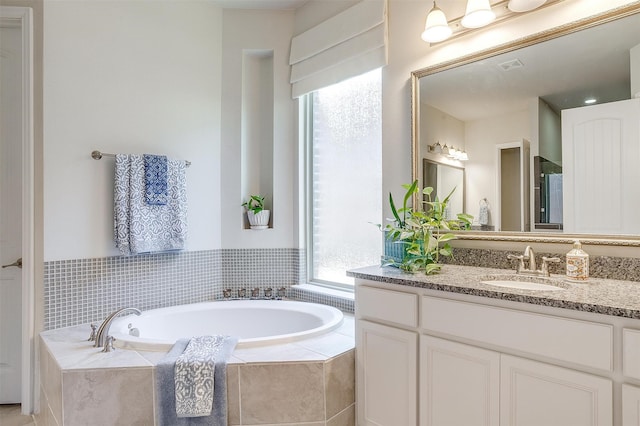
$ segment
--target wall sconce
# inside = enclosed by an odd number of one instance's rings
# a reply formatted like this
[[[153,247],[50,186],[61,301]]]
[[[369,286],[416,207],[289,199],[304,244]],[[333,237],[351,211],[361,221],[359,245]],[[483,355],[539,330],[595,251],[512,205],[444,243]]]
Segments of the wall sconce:
[[[424,30],[421,36],[424,41],[431,43],[436,43],[444,41],[452,37],[458,36],[472,30],[484,27],[492,23],[499,22],[539,8],[543,6],[548,6],[563,0],[501,0],[492,5],[489,0],[467,0],[465,16],[448,21],[443,11],[437,6],[435,1],[427,16]]]

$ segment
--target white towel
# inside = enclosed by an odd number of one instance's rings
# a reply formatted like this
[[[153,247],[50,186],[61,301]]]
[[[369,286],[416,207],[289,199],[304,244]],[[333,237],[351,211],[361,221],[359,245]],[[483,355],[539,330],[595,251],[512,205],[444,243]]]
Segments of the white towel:
[[[116,246],[123,255],[184,249],[187,236],[187,209],[185,165],[184,161],[174,160],[167,160],[167,180],[167,205],[148,205],[146,201],[145,174],[143,156],[136,155],[117,154],[115,164],[114,205],[114,235]]]

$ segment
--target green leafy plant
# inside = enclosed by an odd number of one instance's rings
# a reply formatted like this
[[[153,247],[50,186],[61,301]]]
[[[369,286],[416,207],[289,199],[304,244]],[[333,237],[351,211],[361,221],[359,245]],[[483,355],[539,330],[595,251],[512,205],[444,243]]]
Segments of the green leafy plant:
[[[252,211],[256,215],[265,209],[264,201],[265,203],[265,197],[258,195],[251,195],[248,201],[241,204],[249,211]]]
[[[393,215],[392,223],[380,228],[386,232],[386,238],[396,244],[403,244],[404,252],[401,259],[394,257],[384,257],[383,266],[395,266],[407,271],[424,271],[427,275],[441,271],[440,256],[450,257],[453,255],[450,243],[457,236],[450,231],[456,230],[469,229],[473,218],[470,214],[458,213],[456,219],[447,219],[447,207],[455,188],[441,201],[438,197],[432,198],[433,188],[429,187],[419,190],[417,180],[410,184],[402,185],[406,190],[402,208],[396,209],[392,195],[389,196],[390,207]],[[417,210],[407,206],[408,200],[419,194],[425,199],[423,209]]]

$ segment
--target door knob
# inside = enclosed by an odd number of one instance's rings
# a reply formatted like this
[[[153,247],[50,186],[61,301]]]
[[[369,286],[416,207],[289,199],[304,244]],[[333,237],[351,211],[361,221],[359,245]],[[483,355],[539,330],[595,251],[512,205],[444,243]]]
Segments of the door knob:
[[[9,267],[15,266],[19,268],[22,268],[22,258],[19,258],[14,262],[10,264],[4,265],[2,265],[2,267],[3,269]]]

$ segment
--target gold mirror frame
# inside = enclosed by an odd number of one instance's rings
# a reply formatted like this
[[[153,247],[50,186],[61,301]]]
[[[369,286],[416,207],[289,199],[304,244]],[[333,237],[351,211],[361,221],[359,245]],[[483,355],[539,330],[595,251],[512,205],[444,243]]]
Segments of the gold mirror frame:
[[[419,79],[423,77],[487,58],[546,41],[635,14],[640,12],[640,1],[592,17],[573,22],[501,45],[432,66],[411,72],[411,98],[412,180],[418,179],[419,175],[420,158],[418,158],[419,146]],[[503,232],[481,231],[462,231],[456,233],[459,240],[471,240],[538,243],[571,244],[577,239],[586,244],[593,245],[635,247],[640,247],[640,236],[626,235],[568,234],[545,233],[539,232]],[[415,205],[420,205],[417,199],[413,199]]]

